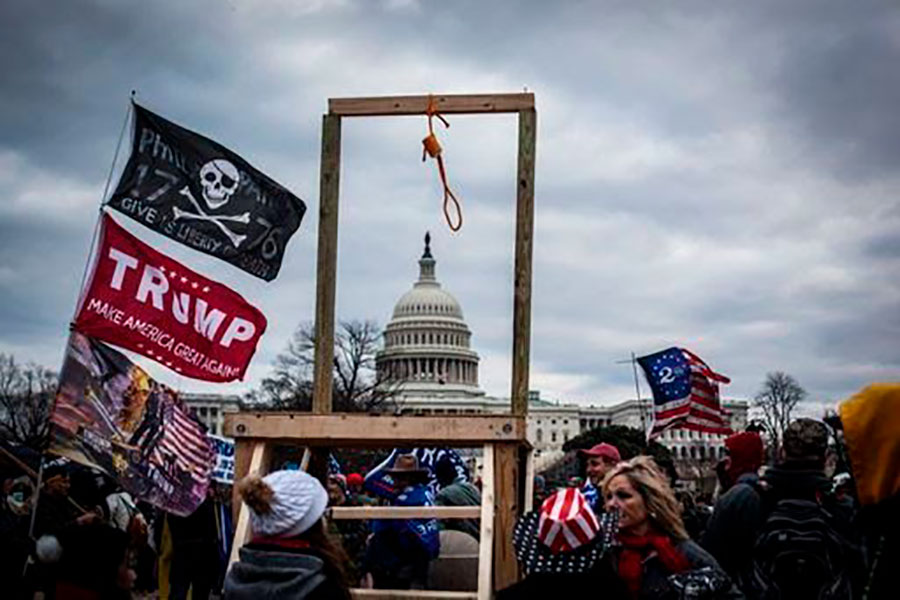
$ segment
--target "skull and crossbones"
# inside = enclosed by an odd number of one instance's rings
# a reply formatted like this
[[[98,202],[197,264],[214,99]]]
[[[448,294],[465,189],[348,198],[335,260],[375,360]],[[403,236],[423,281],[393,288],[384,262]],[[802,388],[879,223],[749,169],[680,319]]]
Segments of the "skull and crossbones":
[[[240,180],[240,175],[236,167],[226,159],[213,159],[204,164],[199,173],[203,199],[210,210],[216,210],[226,205],[236,191]],[[247,235],[237,234],[222,222],[249,223],[249,212],[245,212],[239,215],[214,215],[207,212],[193,196],[187,185],[178,192],[187,198],[198,212],[194,213],[180,209],[176,206],[173,207],[174,220],[189,219],[213,222],[218,226],[236,248],[246,239]]]

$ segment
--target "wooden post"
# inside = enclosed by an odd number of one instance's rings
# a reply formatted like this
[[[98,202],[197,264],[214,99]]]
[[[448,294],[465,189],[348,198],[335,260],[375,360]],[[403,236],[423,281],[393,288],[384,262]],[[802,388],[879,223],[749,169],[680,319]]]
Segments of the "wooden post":
[[[518,446],[514,444],[497,444],[494,448],[494,487],[500,493],[496,494],[494,528],[494,590],[500,590],[518,581],[518,564],[512,543],[513,528],[519,513],[519,490]]]
[[[519,135],[517,189],[517,204],[514,279],[513,352],[511,404],[512,415],[524,417],[527,413],[529,374],[531,314],[532,262],[534,207],[534,180],[536,129],[536,110],[533,108],[519,111]]]
[[[333,115],[323,115],[322,149],[320,171],[320,200],[317,263],[317,280],[315,336],[314,391],[312,410],[313,414],[324,414],[332,411],[332,367],[334,348],[336,273],[337,247],[338,208],[341,144],[341,117]]]
[[[234,482],[232,486],[232,518],[234,523],[237,523],[239,516],[239,511],[242,504],[237,488],[237,483],[248,474],[252,455],[254,441],[246,438],[236,438],[235,444]]]
[[[482,501],[481,508],[479,558],[478,565],[478,584],[477,588],[478,600],[489,600],[493,597],[491,575],[493,565],[494,527],[495,495],[495,481],[494,470],[495,466],[494,453],[494,445],[486,444],[483,451],[482,490],[481,489]]]
[[[524,480],[523,484],[524,492],[522,500],[523,504],[523,513],[531,512],[535,507],[533,506],[534,490],[534,456],[533,449],[529,446],[520,449],[520,453],[524,455],[521,462],[524,462]]]
[[[239,559],[239,550],[251,536],[249,508],[238,497],[238,516],[236,523],[231,554],[229,561],[229,566]],[[255,472],[263,475],[268,466],[270,455],[270,445],[264,440],[258,440],[253,443],[252,455],[248,467],[248,472]],[[235,490],[237,487],[238,479],[235,479]],[[235,474],[237,478],[237,469]]]

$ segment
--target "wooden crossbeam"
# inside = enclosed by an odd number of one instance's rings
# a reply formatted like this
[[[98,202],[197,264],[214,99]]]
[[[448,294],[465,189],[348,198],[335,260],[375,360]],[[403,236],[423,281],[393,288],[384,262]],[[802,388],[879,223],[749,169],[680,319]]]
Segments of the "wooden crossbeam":
[[[524,110],[533,110],[535,106],[533,93],[460,95],[431,95],[342,98],[329,98],[329,114],[344,117],[415,115],[425,115],[431,98],[438,111],[443,114],[515,113]]]
[[[426,518],[449,519],[480,519],[482,509],[478,506],[357,506],[349,507],[340,506],[329,508],[328,517],[333,520],[382,519],[413,519]]]
[[[471,447],[494,442],[523,442],[526,438],[526,418],[509,415],[482,415],[447,417],[399,417],[341,413],[326,415],[287,413],[256,413],[242,412],[225,414],[225,435],[240,439],[248,438],[297,442],[310,446],[324,446],[355,445],[360,447],[437,446]]]

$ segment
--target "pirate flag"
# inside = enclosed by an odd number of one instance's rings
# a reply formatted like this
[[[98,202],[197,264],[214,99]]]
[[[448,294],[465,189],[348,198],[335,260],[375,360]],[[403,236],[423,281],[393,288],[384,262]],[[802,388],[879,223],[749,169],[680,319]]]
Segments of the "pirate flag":
[[[108,205],[155,231],[197,250],[226,261],[247,272],[270,282],[277,276],[287,242],[298,228],[306,210],[304,202],[282,186],[254,168],[241,157],[218,143],[173,123],[134,103],[134,124],[131,156]]]

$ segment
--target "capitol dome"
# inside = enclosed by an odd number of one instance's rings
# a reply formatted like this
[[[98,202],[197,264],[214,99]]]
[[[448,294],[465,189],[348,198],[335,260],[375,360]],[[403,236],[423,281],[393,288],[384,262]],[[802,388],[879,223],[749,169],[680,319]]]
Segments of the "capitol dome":
[[[384,347],[376,357],[376,367],[382,376],[400,384],[400,395],[435,395],[440,397],[484,395],[478,386],[478,354],[470,349],[471,333],[464,319],[462,308],[454,296],[442,288],[435,276],[435,261],[430,250],[430,235],[426,233],[424,252],[419,261],[419,277],[410,290],[403,294],[394,307],[393,315],[384,332]]]

